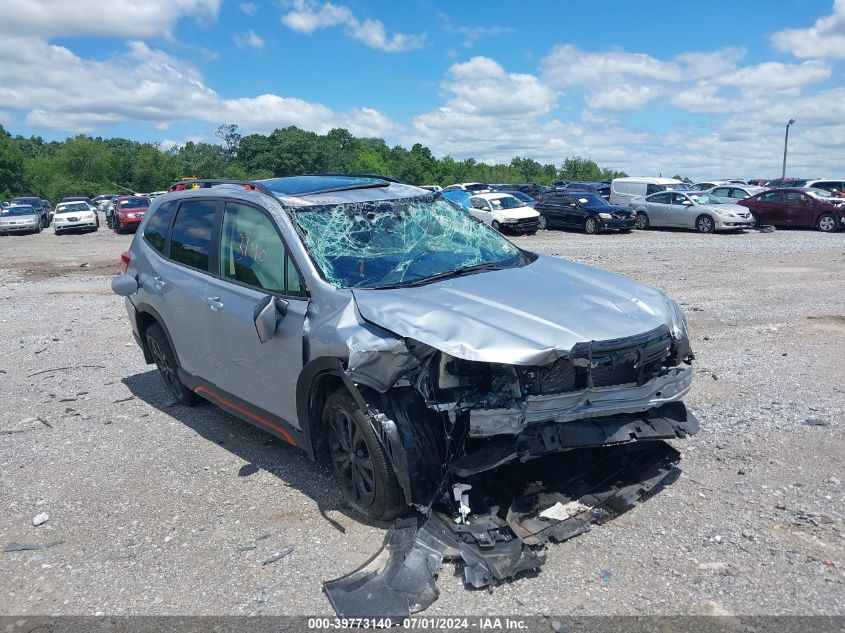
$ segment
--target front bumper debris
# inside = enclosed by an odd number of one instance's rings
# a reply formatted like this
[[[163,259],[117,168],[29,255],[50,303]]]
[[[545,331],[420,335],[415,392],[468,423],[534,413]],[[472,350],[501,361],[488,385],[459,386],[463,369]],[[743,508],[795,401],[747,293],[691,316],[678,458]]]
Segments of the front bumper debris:
[[[324,583],[324,589],[339,617],[380,618],[397,625],[412,613],[424,610],[439,596],[435,581],[445,559],[462,563],[465,584],[474,587],[492,586],[525,572],[538,570],[545,561],[544,547],[551,542],[560,543],[618,516],[652,494],[656,487],[677,472],[680,453],[664,442],[650,442],[582,450],[564,455],[552,455],[524,464],[520,464],[474,478],[469,501],[474,510],[464,522],[458,522],[447,506],[435,507],[420,527],[416,518],[399,519],[388,532],[381,550],[357,570],[346,576]]]

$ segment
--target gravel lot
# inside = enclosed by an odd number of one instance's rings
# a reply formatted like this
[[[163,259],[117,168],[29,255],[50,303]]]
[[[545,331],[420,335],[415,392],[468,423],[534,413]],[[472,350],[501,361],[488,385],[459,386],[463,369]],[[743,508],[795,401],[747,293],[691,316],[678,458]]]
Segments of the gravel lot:
[[[129,329],[122,301],[107,284],[132,236],[117,236],[103,227],[98,233],[57,237],[49,230],[37,235],[0,237],[0,543],[62,543],[45,550],[0,553],[0,614],[332,614],[320,583],[353,570],[378,549],[386,526],[363,521],[344,505],[329,471],[308,461],[304,454],[205,403],[191,409],[173,405],[153,368],[145,365]],[[551,546],[541,572],[487,591],[465,590],[454,565],[447,564],[437,582],[442,596],[425,614],[845,614],[845,507],[843,503],[845,403],[845,235],[802,231],[713,235],[663,231],[601,236],[552,231],[514,240],[527,248],[607,268],[664,289],[685,306],[693,333],[697,378],[688,402],[700,418],[703,430],[689,441],[675,443],[683,452],[681,478],[632,512],[562,545]],[[261,563],[290,545],[295,549],[278,563]],[[35,528],[32,518],[46,512],[50,520]]]

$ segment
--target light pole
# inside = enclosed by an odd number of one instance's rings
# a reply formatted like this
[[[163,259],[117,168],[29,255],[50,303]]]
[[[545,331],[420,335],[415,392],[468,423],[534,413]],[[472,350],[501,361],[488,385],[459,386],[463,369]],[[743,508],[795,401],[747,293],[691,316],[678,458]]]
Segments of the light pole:
[[[782,172],[782,179],[785,179],[786,169],[787,153],[789,130],[790,125],[796,123],[796,120],[791,118],[786,125],[785,137],[784,146],[783,165]]]

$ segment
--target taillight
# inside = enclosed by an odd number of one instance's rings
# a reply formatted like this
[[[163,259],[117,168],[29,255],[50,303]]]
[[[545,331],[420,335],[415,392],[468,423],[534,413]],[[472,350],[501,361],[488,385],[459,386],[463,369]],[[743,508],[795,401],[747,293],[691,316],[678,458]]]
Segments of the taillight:
[[[129,265],[131,261],[131,253],[128,251],[123,252],[120,257],[121,272],[126,273]]]

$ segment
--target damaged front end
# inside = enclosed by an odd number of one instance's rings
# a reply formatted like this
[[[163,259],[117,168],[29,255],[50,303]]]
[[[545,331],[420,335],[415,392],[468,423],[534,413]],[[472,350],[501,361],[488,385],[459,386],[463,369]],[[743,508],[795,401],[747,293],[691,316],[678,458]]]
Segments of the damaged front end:
[[[662,325],[644,333],[614,340],[582,342],[546,365],[511,365],[462,359],[415,340],[401,339],[370,354],[357,349],[347,371],[371,387],[367,405],[409,503],[421,512],[417,518],[400,519],[388,533],[382,551],[351,575],[326,583],[325,589],[337,613],[344,617],[387,617],[397,621],[430,605],[439,595],[434,581],[444,560],[462,563],[465,584],[476,588],[494,585],[525,572],[537,571],[545,560],[544,546],[565,541],[630,509],[674,474],[681,455],[663,440],[688,437],[698,431],[698,422],[680,400],[691,388],[693,356],[686,331]]]

